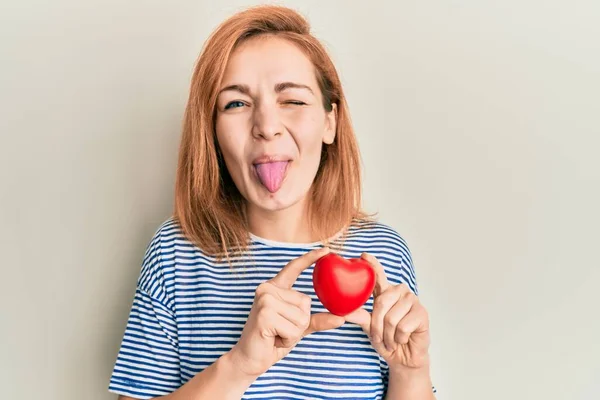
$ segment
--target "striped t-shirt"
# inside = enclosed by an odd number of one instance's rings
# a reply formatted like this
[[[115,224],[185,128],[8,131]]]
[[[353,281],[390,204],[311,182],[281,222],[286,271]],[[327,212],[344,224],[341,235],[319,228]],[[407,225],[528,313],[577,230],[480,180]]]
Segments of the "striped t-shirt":
[[[171,218],[160,226],[146,249],[128,322],[109,384],[109,391],[135,398],[148,399],[173,392],[215,361],[237,343],[252,306],[255,290],[259,284],[274,277],[288,262],[315,248],[322,247],[320,243],[304,244],[280,243],[251,235],[250,255],[232,259],[233,270],[227,261],[217,262],[186,239],[175,220]],[[358,325],[347,323],[339,328],[313,333],[303,338],[287,356],[275,364],[248,388],[242,399],[329,399],[333,398],[380,399],[384,397],[388,381],[388,366],[371,345],[367,336]],[[417,295],[417,286],[410,252],[405,241],[394,229],[379,222],[361,222],[349,226],[340,256],[357,259],[364,252],[372,253],[381,262],[391,284],[405,283]],[[326,312],[312,288],[312,265],[301,273],[293,288],[312,297],[312,312]],[[364,306],[371,313],[373,302],[372,296]]]

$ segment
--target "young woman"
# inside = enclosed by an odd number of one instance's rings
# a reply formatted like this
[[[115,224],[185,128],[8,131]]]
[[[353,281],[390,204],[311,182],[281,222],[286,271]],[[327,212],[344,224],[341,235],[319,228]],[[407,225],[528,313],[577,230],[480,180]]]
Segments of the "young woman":
[[[370,399],[434,399],[429,370],[429,325],[427,312],[419,302],[411,255],[405,241],[395,230],[361,211],[360,158],[343,91],[334,65],[321,44],[310,34],[308,23],[297,13],[284,7],[262,6],[238,13],[220,25],[209,38],[195,68],[185,118],[176,183],[174,215],[158,228],[145,254],[129,320],[108,389],[124,399],[144,399],[162,397],[169,399],[314,399],[337,398]],[[332,250],[345,258],[365,258],[376,272],[377,282],[373,295],[362,308],[344,317],[329,314],[319,301],[312,286],[313,263]]]

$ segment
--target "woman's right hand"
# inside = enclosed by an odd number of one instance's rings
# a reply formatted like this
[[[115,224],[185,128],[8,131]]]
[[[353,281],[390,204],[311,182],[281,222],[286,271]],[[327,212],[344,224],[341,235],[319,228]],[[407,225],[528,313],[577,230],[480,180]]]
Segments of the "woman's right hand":
[[[234,363],[244,374],[256,378],[289,353],[302,338],[314,332],[337,328],[345,323],[345,318],[328,313],[321,313],[311,314],[311,298],[307,295],[291,289],[293,285],[303,270],[307,268],[329,252],[328,247],[311,251],[287,264],[275,277],[259,285],[256,291],[254,302],[238,343],[230,350],[230,355]]]

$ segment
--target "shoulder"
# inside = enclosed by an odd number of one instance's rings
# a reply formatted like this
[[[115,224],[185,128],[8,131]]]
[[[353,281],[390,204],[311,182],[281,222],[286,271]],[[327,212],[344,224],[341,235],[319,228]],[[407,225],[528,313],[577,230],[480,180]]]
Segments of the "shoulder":
[[[176,250],[188,251],[194,251],[202,253],[185,235],[178,222],[174,217],[169,217],[156,228],[152,237],[146,249],[145,258],[149,258],[153,259],[157,262],[161,261],[165,264],[174,258]]]
[[[393,284],[406,283],[416,295],[418,290],[414,265],[411,251],[408,243],[404,236],[395,228],[390,225],[380,221],[374,220],[361,220],[353,223],[349,229],[349,242],[360,244],[360,248],[376,257],[385,269],[389,281]]]
[[[412,265],[412,256],[407,242],[403,236],[392,226],[379,221],[356,221],[351,226],[349,230],[350,237],[360,241],[364,241],[380,247],[384,247],[391,248],[398,252],[405,262]]]
[[[144,256],[142,272],[150,273],[158,271],[163,263],[163,255],[174,245],[174,241],[179,231],[178,226],[172,217],[161,223],[155,230],[147,247]]]
[[[150,241],[146,247],[142,262],[141,269],[137,283],[138,289],[146,293],[152,297],[159,299],[167,303],[171,301],[168,288],[173,285],[176,265],[174,261],[176,248],[190,246],[191,244],[184,236],[178,224],[174,218],[170,217],[162,222],[155,229]]]

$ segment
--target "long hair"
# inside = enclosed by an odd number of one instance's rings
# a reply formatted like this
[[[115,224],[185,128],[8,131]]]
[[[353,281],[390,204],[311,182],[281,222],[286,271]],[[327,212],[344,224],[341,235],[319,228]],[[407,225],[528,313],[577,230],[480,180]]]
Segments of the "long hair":
[[[249,242],[249,231],[245,208],[245,201],[235,186],[221,156],[215,133],[216,102],[223,75],[230,56],[239,44],[249,38],[260,35],[276,35],[289,41],[299,47],[315,66],[317,82],[322,93],[324,109],[331,111],[333,103],[337,104],[337,130],[333,144],[323,146],[320,165],[309,194],[309,225],[312,233],[326,245],[331,236],[341,231],[355,220],[371,218],[361,209],[361,160],[346,101],[338,74],[332,60],[323,46],[310,32],[310,25],[300,14],[289,8],[278,6],[258,6],[241,11],[223,22],[208,38],[196,63],[192,77],[188,102],[185,111],[176,178],[174,216],[186,237],[206,253],[221,258],[246,250]]]

